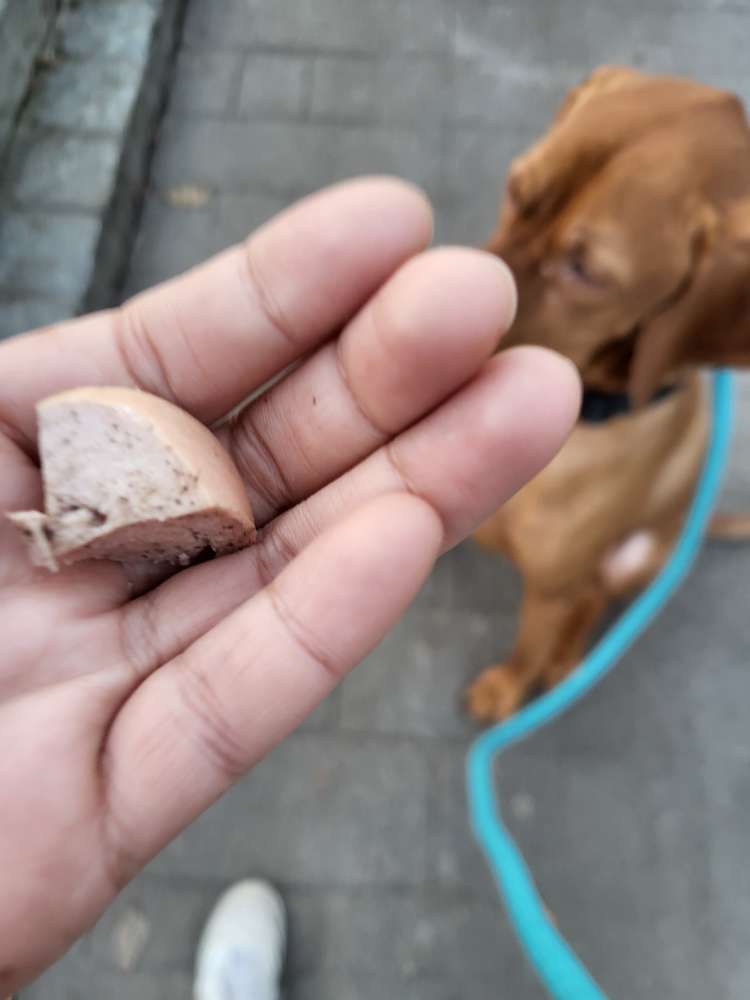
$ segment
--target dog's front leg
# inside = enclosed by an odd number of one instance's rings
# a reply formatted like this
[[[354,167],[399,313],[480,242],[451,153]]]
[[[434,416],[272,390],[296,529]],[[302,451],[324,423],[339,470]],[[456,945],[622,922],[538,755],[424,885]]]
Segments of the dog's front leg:
[[[527,585],[522,604],[518,636],[514,650],[506,662],[486,669],[467,690],[467,707],[471,716],[480,721],[489,722],[502,720],[517,710],[533,690],[541,685],[550,686],[565,676],[579,661],[586,650],[590,633],[608,603],[606,591],[598,581],[559,595],[548,595]]]

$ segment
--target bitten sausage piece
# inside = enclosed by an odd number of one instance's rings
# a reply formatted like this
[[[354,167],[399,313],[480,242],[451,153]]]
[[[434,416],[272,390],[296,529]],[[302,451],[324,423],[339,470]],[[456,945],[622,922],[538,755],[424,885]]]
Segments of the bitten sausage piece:
[[[241,549],[254,541],[255,531],[250,503],[239,473],[210,430],[190,415],[159,397],[128,388],[93,387],[75,389],[47,398],[38,404],[39,446],[46,512],[28,511],[8,515],[27,539],[32,561],[55,572],[60,565],[93,558],[129,562],[141,560],[185,564],[208,547],[221,554]]]

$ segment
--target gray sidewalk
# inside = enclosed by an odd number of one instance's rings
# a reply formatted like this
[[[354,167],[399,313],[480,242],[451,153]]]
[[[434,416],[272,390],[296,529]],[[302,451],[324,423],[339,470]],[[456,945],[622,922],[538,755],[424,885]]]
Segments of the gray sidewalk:
[[[213,900],[227,882],[254,872],[276,880],[289,903],[292,924],[287,994],[291,1000],[541,1000],[542,994],[521,957],[467,828],[462,758],[473,733],[460,711],[459,695],[468,678],[502,654],[512,638],[519,586],[512,570],[469,544],[447,555],[396,632],[292,738],[157,859],[73,953],[22,995],[35,1000],[184,1000],[189,996],[192,949]],[[691,0],[513,0],[191,0],[170,106],[157,145],[152,182],[128,279],[131,292],[177,272],[232,242],[294,199],[328,182],[360,172],[389,171],[421,183],[436,203],[438,240],[479,243],[492,227],[501,179],[511,157],[540,132],[564,91],[597,63],[612,61],[693,74],[750,96],[750,14],[744,4]],[[750,993],[750,873],[746,846],[750,815],[750,636],[747,607],[750,549],[710,546],[692,578],[655,627],[606,683],[557,727],[517,750],[502,765],[503,800],[551,910],[614,1000],[746,1000]],[[750,508],[750,417],[743,416],[727,498],[734,506]]]

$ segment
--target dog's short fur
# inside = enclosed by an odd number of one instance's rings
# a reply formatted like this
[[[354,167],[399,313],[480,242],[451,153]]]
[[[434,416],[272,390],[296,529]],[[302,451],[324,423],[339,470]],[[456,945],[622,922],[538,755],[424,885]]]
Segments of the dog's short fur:
[[[523,576],[524,596],[517,644],[505,662],[487,669],[468,690],[468,709],[478,720],[498,720],[515,710],[535,687],[555,684],[580,660],[592,630],[608,603],[645,585],[660,568],[680,528],[702,462],[707,434],[707,411],[697,365],[750,365],[750,131],[741,102],[733,95],[688,80],[653,76],[625,68],[604,66],[567,97],[549,133],[512,165],[497,229],[487,247],[510,264],[520,289],[519,315],[505,344],[535,343],[553,348],[575,361],[587,388],[630,394],[632,411],[601,423],[580,423],[557,459],[478,531],[479,542],[512,558]],[[678,390],[654,402],[658,389],[677,382]]]

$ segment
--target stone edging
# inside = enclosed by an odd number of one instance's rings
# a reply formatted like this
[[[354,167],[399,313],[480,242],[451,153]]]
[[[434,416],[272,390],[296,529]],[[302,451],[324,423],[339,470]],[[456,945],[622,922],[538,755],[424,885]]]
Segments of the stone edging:
[[[63,0],[45,45],[45,57],[36,67],[15,121],[0,185],[0,338],[114,301],[131,248],[134,225],[147,173],[151,145],[158,121],[186,0]],[[17,0],[23,5],[47,0]]]

